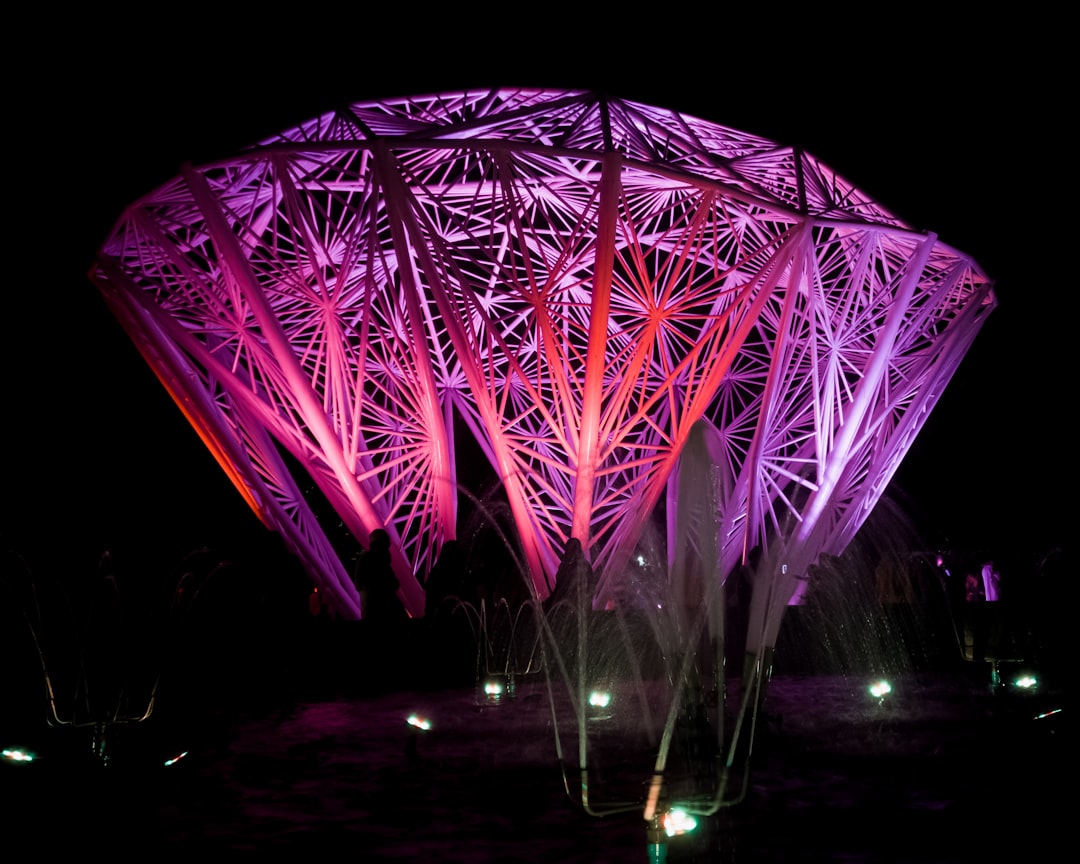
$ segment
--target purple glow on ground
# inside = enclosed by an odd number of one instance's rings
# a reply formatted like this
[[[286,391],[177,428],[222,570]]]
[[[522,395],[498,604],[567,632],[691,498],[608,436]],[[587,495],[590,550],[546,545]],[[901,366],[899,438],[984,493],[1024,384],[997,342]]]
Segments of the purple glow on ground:
[[[582,862],[646,860],[646,832],[640,811],[595,820],[566,797],[552,743],[550,711],[528,695],[541,682],[523,682],[519,700],[495,707],[476,706],[471,689],[355,696],[346,691],[285,707],[267,706],[216,719],[214,730],[185,725],[127,727],[134,745],[119,749],[134,765],[119,756],[107,770],[63,771],[48,761],[0,771],[6,814],[15,826],[46,812],[54,814],[54,851],[137,853],[164,847],[177,854],[235,853],[330,854],[346,845],[368,861],[428,860],[459,864],[481,861]],[[922,864],[989,860],[1010,842],[1010,826],[1027,826],[1023,849],[1029,857],[1049,856],[1066,837],[1070,800],[1051,779],[1070,753],[1064,713],[1039,710],[1048,703],[1023,697],[1006,703],[961,678],[933,675],[905,679],[885,714],[862,698],[862,688],[845,676],[775,676],[768,699],[769,730],[757,748],[754,780],[746,802],[672,841],[669,862],[902,860]],[[606,769],[594,786],[598,798],[644,795],[650,760],[628,728],[617,723],[596,733]],[[436,724],[412,759],[403,747],[410,731],[401,721],[420,701]],[[182,741],[193,744],[186,759],[166,770],[153,754],[161,747],[174,754]]]

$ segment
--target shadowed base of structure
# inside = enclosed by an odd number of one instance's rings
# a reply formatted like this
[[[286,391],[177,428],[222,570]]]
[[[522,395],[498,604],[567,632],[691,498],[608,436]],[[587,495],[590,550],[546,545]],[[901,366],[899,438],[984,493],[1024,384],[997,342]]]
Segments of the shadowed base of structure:
[[[346,847],[367,861],[646,862],[646,828],[640,810],[602,818],[589,817],[576,802],[574,766],[557,761],[544,682],[531,678],[521,682],[515,699],[484,705],[473,687],[391,691],[209,712],[181,727],[164,713],[143,724],[117,731],[110,765],[95,766],[68,730],[51,730],[37,742],[43,756],[38,764],[0,768],[9,824],[35,829],[40,850],[129,853],[168,849],[179,854],[256,852],[335,853]],[[695,833],[669,841],[669,862],[766,861],[961,862],[1023,849],[1027,861],[1052,852],[1065,837],[1066,798],[1048,781],[1062,766],[1070,749],[1063,694],[993,694],[971,677],[931,674],[898,679],[891,700],[869,701],[859,676],[775,676],[771,682],[744,801],[702,821]],[[626,794],[644,797],[650,763],[636,736],[611,737],[599,726],[589,730],[596,755],[590,797],[599,806]],[[414,711],[431,720],[432,730],[419,734],[405,722]],[[1065,710],[1037,721],[1052,703]],[[164,760],[183,751],[188,754],[167,769]]]
[[[6,714],[2,731],[42,754],[34,765],[0,765],[6,823],[23,828],[42,852],[141,854],[148,852],[336,854],[346,848],[366,861],[647,862],[646,826],[640,809],[596,819],[580,806],[576,731],[562,695],[555,698],[564,758],[556,753],[553,714],[542,675],[521,676],[515,698],[486,702],[476,688],[476,646],[467,632],[435,634],[419,619],[390,634],[365,622],[312,622],[309,629],[225,656],[193,655],[165,681],[151,719],[111,730],[109,765],[93,760],[87,730],[47,728],[28,712],[19,725]],[[892,679],[893,693],[879,701],[867,693],[880,657],[867,646],[824,674],[799,668],[818,661],[805,630],[819,626],[798,609],[785,625],[756,733],[744,800],[702,820],[696,832],[665,844],[669,862],[851,861],[944,864],[1021,853],[1026,861],[1055,853],[1065,839],[1067,797],[1052,780],[1071,757],[1070,694],[1052,680],[1034,692],[989,688],[989,666],[963,661],[959,652],[928,653]],[[640,728],[590,723],[590,801],[601,807],[617,801],[644,802],[655,752],[643,745]],[[431,720],[431,731],[420,733],[405,721],[413,712]],[[704,776],[716,766],[691,764]]]

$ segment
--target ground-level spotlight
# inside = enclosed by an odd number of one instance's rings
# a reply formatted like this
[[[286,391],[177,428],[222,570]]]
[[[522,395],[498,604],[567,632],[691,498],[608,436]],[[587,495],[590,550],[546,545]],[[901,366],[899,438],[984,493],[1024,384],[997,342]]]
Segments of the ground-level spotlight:
[[[484,679],[481,686],[481,690],[484,702],[491,704],[501,703],[505,698],[514,698],[516,694],[516,683],[515,676],[511,673],[506,674],[493,674]]]
[[[664,812],[656,812],[648,822],[647,833],[647,850],[649,864],[663,864],[667,861],[668,840],[689,833],[697,828],[697,820],[682,807],[674,806]]]
[[[679,836],[693,831],[697,826],[697,820],[682,807],[673,807],[662,817],[662,823],[665,834],[669,837]]]
[[[1028,674],[1022,674],[1013,680],[1013,686],[1019,689],[1029,691],[1036,689],[1038,685],[1038,682],[1035,676]]]
[[[591,691],[588,697],[589,714],[588,715],[590,720],[603,720],[608,719],[612,716],[613,700],[611,692],[607,690],[596,689]]]
[[[431,720],[416,713],[412,713],[405,719],[408,726],[421,732],[429,731],[432,727]]]
[[[869,688],[870,694],[880,702],[884,700],[885,696],[892,692],[892,687],[888,681],[881,679],[871,684]]]
[[[417,758],[417,752],[418,740],[422,735],[431,730],[433,725],[430,719],[418,713],[414,712],[406,718],[407,733],[405,749],[406,758],[409,763],[415,762]]]
[[[31,751],[20,748],[5,748],[0,753],[0,757],[3,761],[15,764],[26,764],[35,761],[37,757],[36,754]]]

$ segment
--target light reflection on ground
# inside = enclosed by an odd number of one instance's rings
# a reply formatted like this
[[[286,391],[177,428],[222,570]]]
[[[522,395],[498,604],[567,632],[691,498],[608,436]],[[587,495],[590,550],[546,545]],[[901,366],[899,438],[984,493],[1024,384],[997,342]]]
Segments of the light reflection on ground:
[[[46,762],[36,774],[0,770],[6,799],[37,817],[51,813],[51,842],[76,848],[161,849],[184,853],[235,852],[355,853],[363,861],[645,862],[645,825],[637,813],[598,819],[587,816],[566,794],[554,747],[552,716],[540,680],[520,681],[515,699],[480,705],[475,689],[383,693],[304,702],[214,717],[212,728],[169,729],[164,726],[136,730],[147,739],[99,771]],[[1067,710],[1044,717],[1056,695],[993,694],[969,676],[914,676],[896,681],[885,700],[870,697],[867,678],[838,676],[774,677],[756,740],[747,799],[670,844],[668,861],[769,861],[962,862],[1000,848],[1022,821],[1027,853],[1050,848],[1063,837],[1064,800],[1047,779],[1064,764]],[[636,725],[617,715],[590,730],[594,759],[589,792],[594,801],[645,795],[653,755]],[[171,769],[150,766],[150,750],[188,748],[187,756]],[[568,711],[557,710],[568,765],[576,759],[577,743]],[[430,720],[433,728],[411,742],[406,718],[414,712]],[[619,692],[614,703],[624,710],[631,698]]]

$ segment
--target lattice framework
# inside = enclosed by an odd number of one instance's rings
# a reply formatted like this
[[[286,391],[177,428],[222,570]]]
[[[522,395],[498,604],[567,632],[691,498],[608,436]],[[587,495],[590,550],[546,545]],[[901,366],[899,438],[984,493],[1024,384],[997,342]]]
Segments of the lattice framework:
[[[503,484],[534,591],[546,596],[568,537],[580,538],[600,576],[598,604],[627,601],[627,562],[660,503],[676,501],[680,459],[695,429],[712,453],[718,574],[728,573],[749,549],[759,545],[787,564],[764,603],[775,605],[799,596],[799,577],[822,552],[839,554],[864,522],[995,303],[991,282],[971,258],[908,226],[808,153],[676,112],[587,92],[495,89],[357,103],[290,129],[225,161],[194,167],[130,205],[105,241],[90,274],[124,327],[255,512],[287,541],[344,614],[359,615],[358,599],[342,560],[303,493],[307,475],[361,544],[377,526],[390,531],[404,602],[414,615],[424,608],[418,580],[458,530],[459,474],[455,429],[468,428]]]

